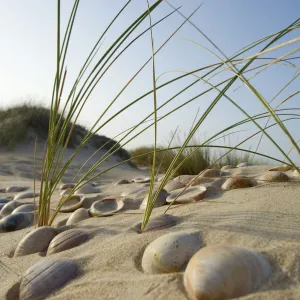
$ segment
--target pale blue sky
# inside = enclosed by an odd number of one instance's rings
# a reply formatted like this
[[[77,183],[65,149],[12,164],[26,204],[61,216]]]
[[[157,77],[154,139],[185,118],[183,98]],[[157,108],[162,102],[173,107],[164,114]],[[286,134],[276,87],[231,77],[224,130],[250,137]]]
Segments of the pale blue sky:
[[[29,99],[48,105],[50,101],[55,69],[56,25],[56,1],[42,0],[1,0],[0,21],[1,44],[0,51],[0,102],[1,106],[10,106]],[[255,40],[282,29],[300,17],[300,0],[207,0],[191,20],[206,34],[229,56],[242,47]],[[80,4],[67,60],[68,73],[66,89],[71,85],[89,51],[117,11],[126,2],[122,0],[83,0]],[[150,36],[148,33],[122,56],[95,90],[85,108],[79,120],[79,124],[89,127],[130,78],[151,55]],[[180,31],[156,57],[156,68],[157,76],[167,71],[174,70],[189,71],[218,61],[215,57],[185,39],[191,39],[216,51],[194,28],[187,24]],[[165,142],[178,124],[182,133],[188,132],[199,106],[201,114],[217,93],[213,92],[196,100],[159,124],[159,142]],[[276,94],[295,74],[295,69],[277,65],[253,80],[253,84],[267,100],[271,100]],[[208,137],[243,117],[226,99],[222,99],[200,129],[199,135]],[[133,107],[101,130],[100,134],[112,137],[134,124],[153,110],[153,96],[145,98],[140,104]],[[109,111],[107,117],[152,88],[152,80],[151,65],[149,64]],[[105,50],[130,22],[148,7],[146,0],[134,0],[106,37],[102,49]],[[156,50],[184,19],[176,13],[153,29],[154,41]],[[230,96],[252,114],[262,111],[262,107],[247,88],[243,87],[235,92],[228,92]],[[167,87],[158,93],[158,103],[162,103],[194,78],[190,78]],[[207,88],[203,83],[199,84],[164,109],[164,113]],[[198,0],[174,0],[170,2],[176,6],[182,5],[181,11],[188,15],[202,2]],[[153,128],[130,144],[128,148],[153,143]],[[164,3],[153,13],[153,22],[172,11],[169,6]],[[278,103],[290,94],[298,90],[298,79],[274,102]],[[65,24],[73,2],[64,0],[62,10],[62,19]],[[300,42],[265,56],[277,57],[291,49],[298,47]],[[260,151],[274,155],[278,154],[269,143],[264,142]],[[248,131],[231,138],[231,144],[253,132],[253,127],[247,126]],[[276,131],[272,130],[277,140],[289,148],[284,137]],[[298,122],[290,122],[288,127],[298,139],[296,127]],[[299,36],[299,30],[282,39],[282,42]],[[300,100],[298,95],[287,107],[296,107]],[[172,78],[173,73],[161,78],[157,83],[162,83],[168,78]],[[148,21],[140,27],[139,32],[148,25]],[[253,140],[247,147],[257,145]]]

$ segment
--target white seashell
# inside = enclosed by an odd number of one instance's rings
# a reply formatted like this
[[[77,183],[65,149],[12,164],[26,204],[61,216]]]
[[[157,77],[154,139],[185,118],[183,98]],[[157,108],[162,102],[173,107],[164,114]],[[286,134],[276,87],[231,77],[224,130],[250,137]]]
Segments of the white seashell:
[[[59,189],[62,190],[70,189],[74,188],[76,184],[74,183],[64,183],[66,184],[62,184]]]
[[[289,181],[289,179],[288,175],[282,172],[278,171],[267,171],[266,173],[259,177],[259,180],[271,182],[284,182]]]
[[[122,200],[113,198],[104,198],[104,199],[94,202],[91,207],[90,210],[91,215],[99,217],[106,216],[110,216],[119,211],[123,208],[124,204],[124,202]]]
[[[159,193],[159,194],[154,205],[154,207],[158,207],[162,206],[166,204],[166,199],[169,194],[168,193],[165,189],[162,189]],[[148,195],[146,195],[140,206],[140,209],[145,210],[148,202]],[[157,190],[158,189],[154,189],[152,193],[152,200],[156,194]]]
[[[34,220],[34,218],[33,213],[14,213],[16,214],[6,216],[0,220],[0,232],[7,232],[12,231],[19,230],[32,225]]]
[[[70,194],[73,189],[71,188],[66,188],[68,189],[64,189],[60,194],[62,196],[66,196]]]
[[[180,272],[184,270],[187,264],[194,253],[200,249],[201,245],[200,240],[196,237],[190,234],[183,232],[176,232],[164,235],[155,240],[147,246],[143,255],[142,262],[142,266],[143,270],[147,273],[153,274],[158,273],[167,273]]]
[[[268,170],[271,171],[277,171],[284,172],[288,171],[292,169],[292,167],[288,165],[283,165],[275,167],[274,167]]]
[[[9,193],[13,193],[25,191],[29,189],[29,187],[23,186],[12,186],[7,188],[6,187],[6,192]]]
[[[44,226],[35,229],[26,235],[24,237],[19,243],[15,251],[14,256],[22,256],[45,251],[48,247],[51,241],[57,234],[57,230],[52,227],[48,226]]]
[[[159,216],[158,216],[151,219],[149,221],[145,227],[143,231],[141,229],[141,227],[142,223],[140,222],[135,225],[134,225],[133,229],[138,233],[142,233],[142,232],[147,231],[162,229],[168,228],[176,225],[179,222],[180,218],[172,215],[164,214]]]
[[[55,291],[63,286],[72,279],[76,277],[78,272],[78,267],[72,260],[64,258],[63,259],[53,258],[45,258],[34,265],[27,270],[23,276],[21,280],[20,289],[20,300],[33,300],[44,299]]]
[[[151,179],[150,177],[137,177],[132,180],[132,181],[136,183],[148,183],[152,180]]]
[[[55,236],[50,243],[48,248],[47,255],[48,255],[64,251],[75,247],[87,241],[89,237],[88,233],[78,230],[67,230]]]
[[[185,186],[185,184],[179,181],[172,180],[166,184],[164,188],[166,191],[170,193],[172,191],[178,189],[184,188]]]
[[[296,177],[300,177],[300,172],[298,170],[294,170],[293,172],[293,176]]]
[[[10,215],[13,211],[13,210],[22,205],[24,205],[24,203],[21,203],[17,201],[10,201],[8,202],[3,206],[1,210],[0,215],[5,216]]]
[[[172,180],[178,181],[186,185],[190,183],[196,176],[197,175],[182,175],[178,176]]]
[[[238,163],[237,167],[244,167],[253,166],[253,164],[248,162],[244,162],[239,164]]]
[[[230,299],[243,296],[248,294],[255,290],[258,286],[270,276],[271,272],[271,266],[261,255],[253,251],[243,248],[222,245],[220,246],[211,246],[200,249],[190,260],[184,274],[184,285],[189,295],[192,299],[203,300],[217,300]]]
[[[232,165],[228,165],[224,166],[220,169],[223,171],[231,169],[238,168],[236,166]]]
[[[78,223],[83,220],[90,218],[90,215],[88,209],[82,208],[78,208],[80,209],[75,210],[68,219],[66,223],[66,225],[70,225]]]
[[[11,214],[13,214],[21,212],[33,212],[33,211],[38,209],[38,205],[34,206],[34,204],[25,204],[21,205],[14,209]]]
[[[207,190],[206,187],[202,186],[195,186],[193,187],[187,187],[183,192],[183,189],[176,190],[171,193],[167,198],[166,200],[169,204],[170,203],[174,201],[174,203],[187,203],[192,202],[199,201],[203,199]],[[175,201],[173,200],[176,199]]]
[[[121,179],[116,182],[113,184],[116,185],[129,184],[130,182],[126,179]]]
[[[200,177],[204,177],[213,178],[222,176],[222,171],[219,169],[208,169],[206,170],[202,173],[201,173]]]
[[[83,185],[83,186],[76,190],[74,194],[90,194],[99,193],[101,192],[100,188],[96,187],[93,186],[87,183],[88,184]]]
[[[27,192],[21,192],[17,194],[14,198],[14,200],[17,200],[29,198],[34,198],[35,196],[38,197],[39,195],[39,193]]]
[[[226,180],[222,185],[222,189],[225,190],[230,190],[235,189],[252,187],[257,185],[257,183],[255,179],[245,177],[241,177],[237,176],[238,177],[233,177]]]
[[[61,207],[59,211],[62,212],[74,212],[74,211],[82,206],[82,201],[84,196],[82,195],[73,195],[69,197],[67,196],[66,196],[61,199],[61,201],[64,201],[62,206]]]

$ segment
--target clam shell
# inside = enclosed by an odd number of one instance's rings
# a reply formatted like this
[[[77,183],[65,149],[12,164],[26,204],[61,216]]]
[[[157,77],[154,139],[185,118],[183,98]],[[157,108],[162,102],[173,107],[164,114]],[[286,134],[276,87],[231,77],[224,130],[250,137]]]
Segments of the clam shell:
[[[19,243],[15,251],[14,256],[22,256],[45,251],[48,247],[51,241],[57,234],[57,230],[52,227],[48,226],[43,226],[45,227],[40,227],[35,229],[26,235],[24,237]]]
[[[288,175],[282,172],[278,171],[267,171],[267,172],[263,174],[263,175],[259,177],[259,180],[271,182],[284,182],[289,181],[289,179]]]
[[[223,171],[236,168],[236,166],[232,165],[227,165],[225,166],[224,166],[220,169]]]
[[[193,299],[202,300],[217,300],[230,299],[243,296],[253,291],[264,281],[268,278],[271,273],[271,266],[261,255],[253,251],[243,248],[221,245],[202,248],[193,256],[189,262],[184,274],[184,285],[189,295]]]
[[[20,288],[20,300],[32,300],[45,299],[49,295],[66,284],[66,283],[77,276],[78,270],[77,266],[72,260],[64,258],[63,259],[53,258],[45,258],[28,269],[23,276],[21,281]]]
[[[62,184],[59,189],[62,190],[70,189],[74,188],[76,184],[74,183],[64,183],[66,184]]]
[[[275,167],[274,167],[268,170],[271,171],[277,171],[284,172],[288,171],[292,169],[292,167],[288,165],[283,165]]]
[[[15,209],[20,206],[24,204],[25,203],[21,203],[16,201],[10,201],[8,202],[3,206],[1,210],[0,215],[5,216],[10,215],[13,211]]]
[[[145,195],[149,190],[150,189],[146,186],[140,186],[142,187],[135,188],[127,192],[123,192],[122,191],[121,196],[125,197],[134,198],[143,198]]]
[[[90,210],[91,215],[99,217],[112,215],[122,209],[124,205],[124,203],[122,200],[113,198],[104,198],[104,199],[94,202],[91,207]]]
[[[6,203],[0,203],[0,212],[3,207],[3,205],[4,207]],[[0,215],[1,217],[1,213]]]
[[[242,167],[253,166],[253,164],[248,162],[243,162],[239,164],[238,163],[237,167]]]
[[[66,188],[68,189],[64,189],[60,194],[62,196],[66,196],[70,194],[72,190],[72,188]]]
[[[64,202],[62,206],[59,211],[62,212],[73,212],[82,206],[82,203],[83,195],[73,195],[68,199],[67,196],[61,200],[64,201]],[[66,200],[67,199],[69,200]]]
[[[190,183],[196,176],[197,175],[182,175],[178,176],[172,180],[179,181],[184,184],[186,185]]]
[[[17,194],[14,198],[14,200],[17,200],[29,198],[34,198],[36,195],[36,197],[39,196],[39,193],[27,192],[21,192]]]
[[[170,193],[172,191],[178,189],[184,188],[186,185],[183,183],[179,181],[172,180],[166,184],[164,188],[166,191]]]
[[[29,189],[29,187],[23,186],[11,186],[7,188],[6,187],[6,192],[9,193],[13,193],[25,191]]]
[[[186,203],[198,201],[202,200],[204,197],[207,189],[203,186],[195,186],[193,187],[189,187],[185,189],[181,194],[181,192],[183,189],[176,190],[171,193],[167,198],[166,201],[169,203],[173,202],[173,201],[180,193],[180,196],[176,199],[174,203]]]
[[[166,204],[166,199],[169,194],[168,193],[165,189],[162,189],[160,192],[154,205],[154,207],[158,207],[162,206]],[[145,210],[148,202],[148,195],[146,195],[140,206],[140,209]],[[152,193],[152,199],[153,199],[157,191],[157,189],[154,189]]]
[[[201,243],[199,239],[193,235],[183,232],[177,232],[164,235],[155,240],[147,246],[143,255],[142,262],[142,267],[145,273],[155,274],[156,273],[169,273],[185,271],[184,270],[186,266],[193,254],[199,250],[201,246]]]
[[[74,194],[90,194],[99,193],[101,192],[100,188],[93,186],[92,185],[87,183],[87,184],[84,185],[77,190],[76,190]]]
[[[88,209],[83,208],[79,208],[71,214],[71,215],[68,219],[66,223],[66,225],[70,225],[78,223],[83,220],[90,218],[90,215]]]
[[[0,232],[6,232],[18,230],[22,229],[29,226],[33,224],[34,218],[33,213],[17,213],[15,214],[6,216],[0,220]]]
[[[50,243],[48,248],[47,255],[48,255],[64,251],[75,247],[87,241],[89,237],[89,235],[85,232],[77,230],[67,230],[55,236]]]
[[[246,188],[255,186],[257,184],[256,180],[251,178],[242,177],[236,176],[238,177],[233,177],[226,180],[222,185],[222,189],[225,190],[229,190],[241,188]]]
[[[204,177],[199,177],[193,180],[189,183],[188,184],[188,185],[193,186],[205,184],[210,184],[214,183],[214,182],[219,179],[214,178]]]
[[[206,170],[202,173],[201,173],[200,177],[206,177],[213,178],[222,176],[222,171],[219,169],[208,169]]]
[[[132,180],[132,181],[136,183],[149,183],[151,179],[150,177],[137,177]]]
[[[14,209],[11,214],[19,213],[20,212],[33,212],[33,211],[38,209],[38,205],[34,206],[34,204],[25,204],[21,205]]]
[[[163,215],[158,216],[151,219],[149,221],[142,232],[141,227],[142,223],[140,222],[136,224],[133,228],[137,233],[141,233],[145,231],[148,231],[162,229],[168,228],[176,225],[179,221],[180,220],[179,217],[167,214],[163,214]]]
[[[130,182],[126,179],[121,179],[116,182],[113,184],[116,185],[129,184]]]
[[[9,202],[10,202],[10,200],[6,198],[0,198],[0,202],[1,204],[5,204]]]

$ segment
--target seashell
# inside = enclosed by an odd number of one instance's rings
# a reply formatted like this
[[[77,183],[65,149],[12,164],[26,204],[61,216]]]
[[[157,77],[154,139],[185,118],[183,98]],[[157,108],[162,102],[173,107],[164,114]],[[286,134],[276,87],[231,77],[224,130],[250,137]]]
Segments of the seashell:
[[[200,177],[206,177],[213,178],[222,176],[222,171],[219,169],[208,169],[206,170],[202,173],[201,173]]]
[[[178,189],[184,188],[186,185],[183,183],[179,181],[172,180],[166,184],[164,188],[166,191],[170,193],[172,191]]]
[[[288,175],[282,172],[278,171],[267,171],[267,172],[263,174],[263,175],[259,177],[259,180],[271,182],[284,182],[289,181],[289,179]]]
[[[8,202],[3,206],[1,210],[0,215],[5,216],[10,215],[13,211],[13,210],[22,205],[24,205],[24,203],[22,203],[15,201],[10,201]]]
[[[10,200],[6,198],[0,198],[0,204],[5,204],[9,202]]]
[[[132,181],[136,183],[149,183],[151,179],[150,177],[137,177],[132,180]]]
[[[159,193],[159,194],[154,205],[154,207],[158,207],[162,206],[166,204],[166,199],[169,194],[165,189],[162,189]],[[140,209],[145,210],[148,202],[148,195],[146,195],[140,206]],[[157,191],[157,189],[153,189],[152,194],[152,199],[153,199]]]
[[[13,186],[6,188],[6,192],[8,193],[12,193],[21,192],[25,191],[29,189],[29,187],[23,186]]]
[[[233,177],[226,180],[222,185],[222,189],[225,190],[229,190],[241,188],[246,188],[255,186],[257,184],[256,180],[251,178],[242,177],[236,176],[238,177]]]
[[[141,232],[148,231],[162,229],[168,228],[176,225],[179,221],[180,220],[179,217],[167,214],[163,214],[163,215],[158,216],[151,219],[149,221],[145,227],[144,230],[141,230],[141,227],[142,223],[140,222],[135,225],[134,225],[133,229],[139,233],[143,233]]]
[[[26,271],[21,280],[20,289],[20,300],[33,300],[44,299],[55,291],[63,286],[68,282],[77,276],[78,271],[78,267],[72,260],[64,258],[45,258],[32,266]]]
[[[21,205],[14,209],[11,214],[13,214],[21,212],[33,212],[38,209],[38,205],[34,206],[34,204],[24,204],[22,205]]]
[[[6,193],[6,188],[0,188],[0,193]]]
[[[44,226],[35,229],[23,237],[23,238],[19,243],[15,251],[14,256],[22,256],[31,254],[46,251],[52,239],[58,234],[57,230],[52,227],[48,226]]]
[[[70,194],[73,189],[71,188],[66,188],[68,189],[64,189],[60,194],[62,196],[66,196]]]
[[[231,169],[238,168],[236,166],[232,165],[228,165],[224,166],[220,169],[223,171]]]
[[[298,170],[294,170],[293,172],[293,176],[296,177],[300,177],[300,172]]]
[[[113,184],[116,185],[129,184],[130,182],[126,179],[121,179],[116,182]]]
[[[101,192],[100,188],[96,187],[93,186],[87,183],[88,184],[86,184],[82,186],[78,189],[76,190],[74,194],[88,194],[99,193]]]
[[[122,200],[113,198],[104,198],[104,199],[94,202],[91,207],[90,210],[91,215],[99,217],[106,216],[110,216],[122,209],[124,205],[124,203]]]
[[[65,201],[64,202],[61,207],[59,211],[62,212],[74,212],[74,211],[82,206],[83,195],[73,195],[69,197],[69,199],[68,200],[68,196],[62,197],[61,201]]]
[[[48,255],[64,251],[75,247],[85,242],[86,242],[89,237],[88,233],[82,231],[76,230],[67,230],[55,236],[50,243],[48,248],[47,255]]]
[[[253,166],[253,164],[248,162],[243,162],[239,164],[238,163],[237,167],[242,167]]]
[[[5,206],[6,203],[0,203],[0,212],[2,210],[3,206]],[[0,215],[1,217],[1,213]]]
[[[186,185],[190,183],[196,176],[197,175],[182,175],[178,176],[172,180],[179,181],[184,184]]]
[[[207,190],[206,187],[202,186],[196,186],[192,187],[187,187],[185,190],[183,189],[173,191],[167,198],[166,200],[169,204],[170,203],[174,201],[174,199],[176,199],[174,203],[187,203],[192,202],[199,201],[203,199]]]
[[[202,300],[219,300],[237,298],[248,294],[255,290],[258,286],[270,276],[271,272],[271,266],[261,255],[248,249],[231,246],[224,246],[215,246],[205,247],[196,252],[189,262],[184,274],[184,285],[189,295],[193,299]]]
[[[19,230],[32,225],[34,220],[34,218],[33,213],[14,213],[16,214],[6,216],[0,220],[0,232],[5,232]]]
[[[200,240],[196,237],[190,234],[183,232],[176,232],[164,235],[155,240],[147,246],[143,255],[142,262],[142,267],[145,273],[153,274],[160,273],[167,273],[180,272],[184,270],[191,257],[200,249],[201,245]]]
[[[214,183],[217,179],[215,178],[203,177],[199,177],[195,179],[194,179],[190,182],[188,184],[189,186],[193,186],[205,184],[209,184]]]
[[[288,171],[292,169],[292,167],[288,165],[283,165],[275,167],[274,167],[268,170],[269,171],[277,171],[284,172]]]
[[[88,209],[82,208],[78,208],[80,209],[75,210],[68,219],[66,223],[66,225],[70,225],[78,223],[83,220],[90,218],[90,215]]]
[[[76,184],[74,183],[65,183],[67,184],[62,184],[59,188],[60,190],[73,189],[74,188]]]
[[[142,187],[135,188],[127,192],[123,192],[122,191],[121,196],[125,197],[134,198],[143,198],[145,195],[149,190],[148,186],[140,186]]]
[[[14,198],[14,200],[17,200],[29,198],[33,198],[39,196],[39,193],[27,192],[21,192],[17,194]]]

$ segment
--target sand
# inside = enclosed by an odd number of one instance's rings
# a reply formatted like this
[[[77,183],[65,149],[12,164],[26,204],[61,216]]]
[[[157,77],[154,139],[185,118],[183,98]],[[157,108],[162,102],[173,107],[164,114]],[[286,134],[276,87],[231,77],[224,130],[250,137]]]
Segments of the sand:
[[[169,232],[184,231],[194,232],[199,235],[203,245],[226,244],[244,247],[257,251],[267,258],[272,263],[272,274],[269,280],[260,286],[258,290],[238,299],[300,299],[300,181],[294,180],[290,182],[265,184],[254,187],[223,192],[217,189],[210,190],[207,197],[201,202],[174,206],[168,212],[180,218],[180,222],[174,227],[138,234],[132,229],[133,225],[142,220],[142,213],[130,199],[125,199],[125,210],[111,217],[87,219],[71,227],[87,231],[91,236],[88,242],[77,247],[53,255],[53,257],[68,257],[79,265],[80,273],[78,277],[51,295],[48,299],[122,299],[126,300],[141,299],[188,299],[183,284],[183,273],[147,275],[143,273],[141,266],[143,251],[150,242]],[[18,243],[25,234],[31,231],[32,226],[18,231],[7,233],[0,233],[0,299],[5,299],[17,285],[25,271],[35,263],[43,259],[44,254],[36,254],[20,257],[12,257]],[[2,151],[0,155],[0,188],[12,185],[27,185],[33,188],[32,171],[33,161],[30,149],[21,148],[14,152]],[[134,183],[114,187],[113,182],[123,178],[130,180],[134,177],[147,175],[148,171],[135,169],[125,165],[103,175],[98,180],[103,196],[118,196],[123,192],[141,185]],[[235,174],[253,176],[261,174],[271,166],[252,166],[228,170],[227,177]],[[82,164],[82,160],[88,156],[90,150],[86,149],[76,161],[66,177],[65,183]],[[63,224],[70,214],[60,214],[55,223]],[[166,207],[154,208],[153,216],[162,214]],[[117,162],[115,157],[106,162],[107,166]],[[53,198],[55,203],[60,192],[57,190]],[[290,170],[287,175],[292,176]]]

